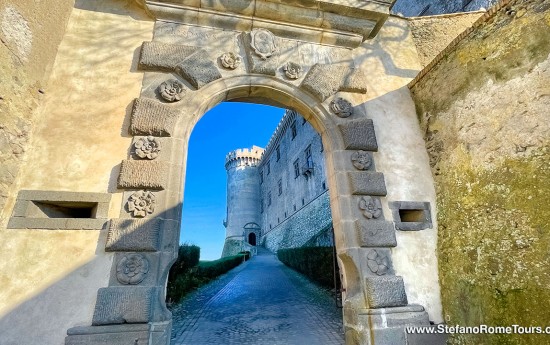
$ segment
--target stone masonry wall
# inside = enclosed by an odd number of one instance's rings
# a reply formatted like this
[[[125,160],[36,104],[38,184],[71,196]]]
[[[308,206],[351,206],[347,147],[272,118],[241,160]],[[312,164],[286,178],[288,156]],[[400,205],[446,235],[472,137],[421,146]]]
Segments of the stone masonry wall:
[[[271,230],[264,234],[262,240],[262,244],[268,249],[275,252],[279,249],[300,247],[304,245],[312,238],[330,228],[332,221],[330,210],[329,192],[326,191],[299,210],[293,215]]]
[[[71,1],[44,0],[39,2],[33,1],[8,0],[0,2],[0,165],[0,227],[5,226],[9,213],[4,208],[9,197],[16,193],[15,183],[27,146],[32,129],[36,121],[36,108],[43,96],[42,93],[48,92],[47,82],[73,6]]]
[[[545,302],[550,299],[550,273],[548,266],[550,247],[550,119],[548,110],[550,106],[550,2],[541,0],[518,0],[507,3],[496,14],[487,16],[479,26],[460,41],[426,74],[411,86],[425,138],[436,183],[439,230],[438,242],[439,269],[445,320],[452,325],[476,326],[482,324],[497,326],[546,326],[550,324],[550,310]],[[541,344],[547,342],[547,335],[517,334],[513,335],[454,335],[449,344]]]

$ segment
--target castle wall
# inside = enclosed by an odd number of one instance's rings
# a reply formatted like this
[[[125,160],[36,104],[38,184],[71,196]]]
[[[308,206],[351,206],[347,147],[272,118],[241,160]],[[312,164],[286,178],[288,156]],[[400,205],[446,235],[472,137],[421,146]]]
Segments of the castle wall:
[[[322,143],[319,135],[313,127],[299,115],[294,112],[287,112],[270,141],[258,169],[263,176],[263,182],[260,186],[263,209],[261,216],[262,235],[265,235],[289,218],[327,190],[326,169]],[[306,150],[308,146],[311,153],[312,170],[307,172]],[[330,221],[330,211],[318,214],[324,218],[328,215],[329,219],[319,219],[319,223],[323,224]],[[299,172],[296,177],[294,162],[298,162]],[[296,134],[293,138],[292,126],[296,127]],[[314,233],[321,230],[312,228],[310,232]],[[277,160],[277,148],[279,148],[280,156]],[[280,248],[273,246],[270,249],[275,251]],[[281,189],[278,188],[281,182]]]
[[[497,3],[499,0],[470,0],[472,1],[464,0],[449,1],[431,0],[397,0],[392,9],[393,13],[408,17],[412,17],[422,15],[433,15],[449,13],[476,11],[482,9],[487,9]]]
[[[92,1],[78,0],[72,12],[65,2],[53,1],[24,1],[24,5],[8,0],[28,21],[33,43],[28,62],[14,72],[24,88],[13,87],[19,82],[7,83],[23,102],[18,105],[11,103],[0,111],[2,127],[34,125],[32,139],[19,175],[18,189],[32,189],[112,193],[109,217],[118,217],[122,195],[116,188],[116,180],[121,160],[126,158],[131,139],[126,132],[130,105],[139,92],[143,74],[136,72],[136,53],[142,42],[151,40],[153,23],[133,1]],[[70,230],[5,229],[5,221],[0,230],[0,344],[5,345],[36,344],[63,345],[67,329],[74,326],[90,326],[98,289],[108,284],[113,255],[105,252],[106,230]],[[52,65],[51,76],[47,85],[40,85],[38,72]],[[33,119],[29,120],[39,87],[45,90]],[[9,198],[3,217],[7,218],[12,214],[15,192]],[[71,16],[53,64],[53,57],[69,12]],[[39,17],[34,21],[27,17],[31,12]],[[7,7],[0,6],[0,17]],[[24,130],[15,130],[25,138]],[[0,67],[0,73],[11,70]],[[1,161],[0,170],[7,166]],[[11,118],[4,122],[6,114]]]
[[[424,134],[437,190],[438,221],[440,225],[438,252],[444,314],[448,323],[466,326],[491,325],[545,326],[550,323],[550,312],[545,301],[550,300],[548,261],[550,220],[550,127],[549,123],[550,95],[550,10],[547,1],[512,1],[494,15],[485,17],[478,27],[453,46],[440,61],[411,87]],[[540,344],[547,341],[547,335],[453,335],[450,344]]]
[[[306,245],[313,238],[321,234],[328,233],[332,238],[332,233],[331,229],[332,221],[330,210],[330,198],[327,190],[310,201],[271,230],[267,231],[262,238],[262,245],[274,253],[279,249],[292,248],[300,247]]]

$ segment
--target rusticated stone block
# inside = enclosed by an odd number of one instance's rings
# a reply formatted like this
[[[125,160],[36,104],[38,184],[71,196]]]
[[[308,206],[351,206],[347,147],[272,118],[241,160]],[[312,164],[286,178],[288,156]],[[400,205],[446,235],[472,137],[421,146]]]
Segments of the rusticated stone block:
[[[134,102],[132,110],[130,134],[135,135],[171,136],[174,131],[175,124],[179,115],[179,111],[169,106],[152,99],[144,98],[137,98]]]
[[[387,195],[387,192],[383,173],[377,172],[352,172],[348,173],[348,178],[350,185],[351,190],[353,195],[368,195],[383,196]]]
[[[146,323],[151,320],[152,312],[152,300],[156,290],[154,287],[108,287],[99,289],[93,317],[92,325],[101,325],[131,323]]]
[[[163,43],[159,42],[143,42],[140,55],[139,64],[139,69],[144,70],[175,71],[177,65],[193,53],[197,51],[196,47]]]
[[[188,81],[197,89],[198,89],[207,84],[222,77],[216,65],[210,59],[206,51],[202,49],[200,49],[188,57],[177,65],[176,68],[177,73]]]
[[[166,188],[168,179],[167,177],[170,167],[169,163],[162,161],[125,160],[122,160],[118,183],[118,188],[132,188],[147,189],[162,190]]]
[[[387,276],[370,276],[365,279],[366,294],[369,308],[374,308],[395,307],[406,306],[408,302],[404,286],[403,277],[389,275]]]
[[[364,221],[356,220],[355,224],[357,232],[359,244],[363,247],[396,247],[397,245],[394,224],[389,221],[384,221],[374,220]]]
[[[344,141],[345,149],[356,150],[377,151],[378,147],[373,122],[371,119],[363,119],[361,120],[350,121],[338,126],[341,132]]]
[[[362,93],[367,93],[366,79],[365,75],[352,67],[348,64],[344,63],[327,65],[316,64],[311,68],[301,84],[302,88],[311,93],[323,101],[339,91]]]
[[[363,72],[355,71],[348,74],[344,80],[343,84],[340,90],[346,92],[351,92],[365,94],[367,91],[367,76]]]
[[[341,87],[346,74],[349,70],[349,66],[345,64],[323,65],[319,64],[315,64],[309,71],[302,82],[301,87],[302,88],[311,93],[323,101],[334,94],[339,91]]]
[[[106,251],[158,251],[160,246],[160,231],[163,221],[159,219],[112,219],[109,225],[109,229],[107,237]]]

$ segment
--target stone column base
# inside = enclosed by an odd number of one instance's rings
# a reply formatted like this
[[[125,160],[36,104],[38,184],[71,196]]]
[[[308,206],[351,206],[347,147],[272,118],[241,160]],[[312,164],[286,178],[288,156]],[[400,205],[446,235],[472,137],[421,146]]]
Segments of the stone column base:
[[[165,322],[144,324],[128,324],[82,327],[75,327],[68,330],[65,340],[65,345],[169,345],[170,341],[172,325],[172,320]]]
[[[410,326],[430,326],[428,315],[422,306],[418,305],[410,305],[403,307],[384,308],[376,309],[358,309],[346,308],[344,315],[348,315],[344,321],[345,331],[346,345],[407,345],[407,335],[405,331],[405,327]]]

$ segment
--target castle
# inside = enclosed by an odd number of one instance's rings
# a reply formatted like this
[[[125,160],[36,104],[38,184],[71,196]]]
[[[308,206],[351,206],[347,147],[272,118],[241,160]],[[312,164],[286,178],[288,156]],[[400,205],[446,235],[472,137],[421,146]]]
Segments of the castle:
[[[295,111],[287,110],[277,127],[264,150],[255,146],[250,149],[239,149],[231,152],[226,156],[227,184],[226,238],[222,256],[232,255],[259,243],[275,253],[277,249],[312,245],[332,245],[331,218],[323,146],[321,137],[311,125]]]

